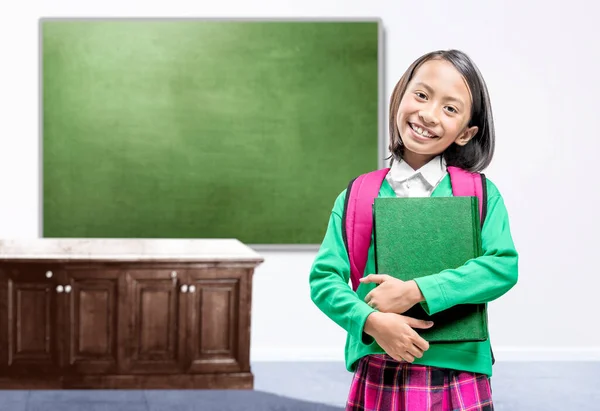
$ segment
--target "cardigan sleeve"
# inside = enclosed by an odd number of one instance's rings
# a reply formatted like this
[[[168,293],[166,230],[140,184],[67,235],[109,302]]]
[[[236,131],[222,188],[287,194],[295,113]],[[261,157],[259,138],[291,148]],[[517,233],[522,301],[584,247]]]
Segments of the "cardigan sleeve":
[[[327,229],[322,243],[311,268],[309,279],[311,298],[315,305],[327,316],[357,340],[368,344],[373,341],[372,337],[363,332],[367,317],[375,310],[364,302],[349,285],[350,269],[349,261],[342,235],[342,220],[343,206],[346,192],[342,192],[336,201],[329,220]]]
[[[429,316],[459,304],[467,304],[486,303],[498,298],[507,292],[516,284],[518,277],[518,254],[515,248],[510,230],[508,213],[501,195],[495,185],[488,180],[488,212],[481,232],[483,255],[468,261],[462,266],[454,269],[448,269],[439,273],[415,279],[425,299],[421,304]]]

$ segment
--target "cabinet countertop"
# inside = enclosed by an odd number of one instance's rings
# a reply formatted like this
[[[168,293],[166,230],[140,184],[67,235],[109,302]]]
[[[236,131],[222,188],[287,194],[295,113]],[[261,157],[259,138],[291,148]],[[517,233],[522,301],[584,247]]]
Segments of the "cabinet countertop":
[[[222,262],[251,263],[257,265],[263,262],[263,258],[251,248],[236,239],[82,239],[72,238],[66,239],[35,238],[31,239],[6,239],[0,240],[0,261],[12,261],[16,262],[25,260],[54,261],[103,261],[142,262],[146,261],[183,262],[189,263],[200,262]]]

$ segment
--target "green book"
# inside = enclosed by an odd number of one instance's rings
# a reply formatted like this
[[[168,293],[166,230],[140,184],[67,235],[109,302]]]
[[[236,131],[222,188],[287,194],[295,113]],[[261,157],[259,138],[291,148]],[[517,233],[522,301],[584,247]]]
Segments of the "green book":
[[[449,268],[457,268],[463,265],[469,260],[482,255],[480,222],[477,197],[423,197],[421,198],[376,198],[373,207],[373,224],[375,247],[376,272],[389,275],[404,281],[438,273]],[[424,339],[431,342],[485,341],[488,337],[486,304],[468,304],[458,305],[431,316],[426,313],[420,303],[403,314],[418,319],[435,321],[433,327],[427,330],[415,329]]]

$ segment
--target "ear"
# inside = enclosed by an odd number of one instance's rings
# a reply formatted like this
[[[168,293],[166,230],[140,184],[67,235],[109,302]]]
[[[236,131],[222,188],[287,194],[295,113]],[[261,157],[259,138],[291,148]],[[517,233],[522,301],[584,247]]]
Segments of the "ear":
[[[457,138],[455,141],[456,144],[462,146],[466,145],[477,133],[478,132],[478,128],[477,126],[473,126],[464,130]]]

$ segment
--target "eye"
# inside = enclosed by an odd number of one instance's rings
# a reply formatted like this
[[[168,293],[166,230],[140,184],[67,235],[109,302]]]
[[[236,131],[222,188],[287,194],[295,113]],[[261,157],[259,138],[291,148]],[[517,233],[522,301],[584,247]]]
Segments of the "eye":
[[[447,106],[446,109],[447,110],[453,114],[459,113],[457,112],[459,111],[455,108],[451,106]]]
[[[418,91],[414,93],[419,99],[427,100],[427,96],[423,93]]]

